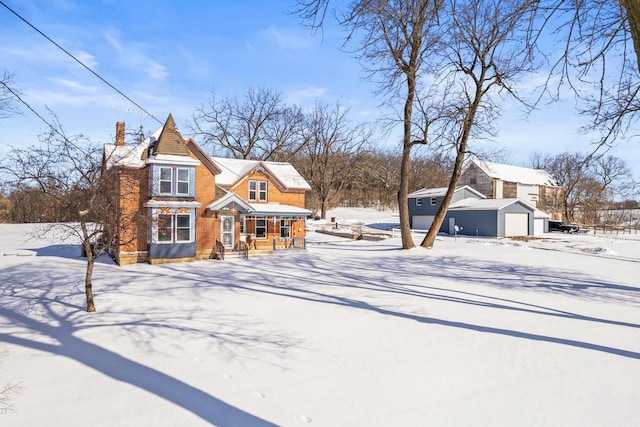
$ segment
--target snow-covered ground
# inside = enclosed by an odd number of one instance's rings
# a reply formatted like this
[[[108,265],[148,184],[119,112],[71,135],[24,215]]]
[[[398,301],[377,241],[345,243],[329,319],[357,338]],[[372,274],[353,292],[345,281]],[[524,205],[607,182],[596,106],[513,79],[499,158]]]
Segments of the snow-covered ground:
[[[308,252],[286,252],[274,256],[178,264],[117,266],[103,255],[93,275],[98,313],[83,312],[83,261],[78,247],[66,242],[55,243],[25,239],[28,225],[0,225],[0,354],[0,385],[21,383],[21,393],[11,395],[12,411],[0,416],[2,426],[199,426],[303,426],[636,426],[640,415],[640,235],[550,235],[531,241],[439,236],[435,248],[401,251],[399,237],[376,241],[344,239],[312,230],[336,225],[319,221],[310,222]],[[398,223],[397,214],[360,209],[338,209],[329,213],[341,227],[361,227],[365,231],[386,233]]]

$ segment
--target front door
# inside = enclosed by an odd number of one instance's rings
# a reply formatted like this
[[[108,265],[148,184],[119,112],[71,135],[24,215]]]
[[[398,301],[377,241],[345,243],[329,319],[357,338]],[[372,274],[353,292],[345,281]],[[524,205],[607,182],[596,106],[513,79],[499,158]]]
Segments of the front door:
[[[234,245],[234,224],[235,220],[234,216],[221,216],[221,239],[224,246],[228,249],[233,249]]]

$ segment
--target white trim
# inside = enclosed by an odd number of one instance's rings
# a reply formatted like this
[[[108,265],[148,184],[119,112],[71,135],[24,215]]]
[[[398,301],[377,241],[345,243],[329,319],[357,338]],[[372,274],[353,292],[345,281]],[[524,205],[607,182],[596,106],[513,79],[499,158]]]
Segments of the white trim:
[[[152,158],[147,159],[147,164],[169,164],[179,166],[198,166],[202,163],[200,161],[187,156],[167,155],[157,155]]]
[[[144,207],[153,208],[169,207],[170,208],[178,208],[182,207],[189,208],[197,208],[202,206],[201,203],[194,201],[167,201],[155,200],[152,200],[145,202]]]

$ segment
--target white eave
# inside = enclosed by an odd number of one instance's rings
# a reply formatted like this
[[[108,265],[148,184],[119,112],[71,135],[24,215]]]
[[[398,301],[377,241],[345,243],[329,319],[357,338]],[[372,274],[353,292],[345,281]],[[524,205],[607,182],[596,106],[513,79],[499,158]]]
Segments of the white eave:
[[[202,163],[198,160],[187,156],[174,155],[162,154],[157,154],[152,157],[147,159],[148,164],[168,164],[175,165],[194,166],[198,166]]]
[[[194,201],[171,201],[149,200],[143,206],[151,208],[159,208],[163,207],[176,208],[184,207],[189,208],[197,208],[202,206],[200,202]]]
[[[310,210],[289,205],[273,203],[255,203],[251,204],[252,210],[249,214],[258,215],[290,216],[310,216],[312,212]]]

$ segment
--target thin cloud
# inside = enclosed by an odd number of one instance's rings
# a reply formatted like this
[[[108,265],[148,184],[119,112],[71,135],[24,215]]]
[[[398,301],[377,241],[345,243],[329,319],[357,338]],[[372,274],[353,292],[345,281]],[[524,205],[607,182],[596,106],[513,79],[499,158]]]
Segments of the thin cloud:
[[[93,86],[84,85],[76,81],[60,78],[52,80],[56,83],[61,86],[71,89],[83,92],[88,92],[93,93],[97,92],[97,87]]]
[[[165,80],[169,75],[169,73],[164,65],[152,59],[147,52],[147,45],[143,43],[122,42],[117,31],[111,29],[104,32],[104,37],[107,42],[118,54],[118,58],[121,63],[142,73],[151,79],[161,81]]]
[[[277,26],[269,26],[268,28],[260,32],[260,36],[269,44],[285,50],[294,50],[307,49],[313,47],[313,39],[308,35],[304,36],[298,31],[293,31],[276,27]]]

